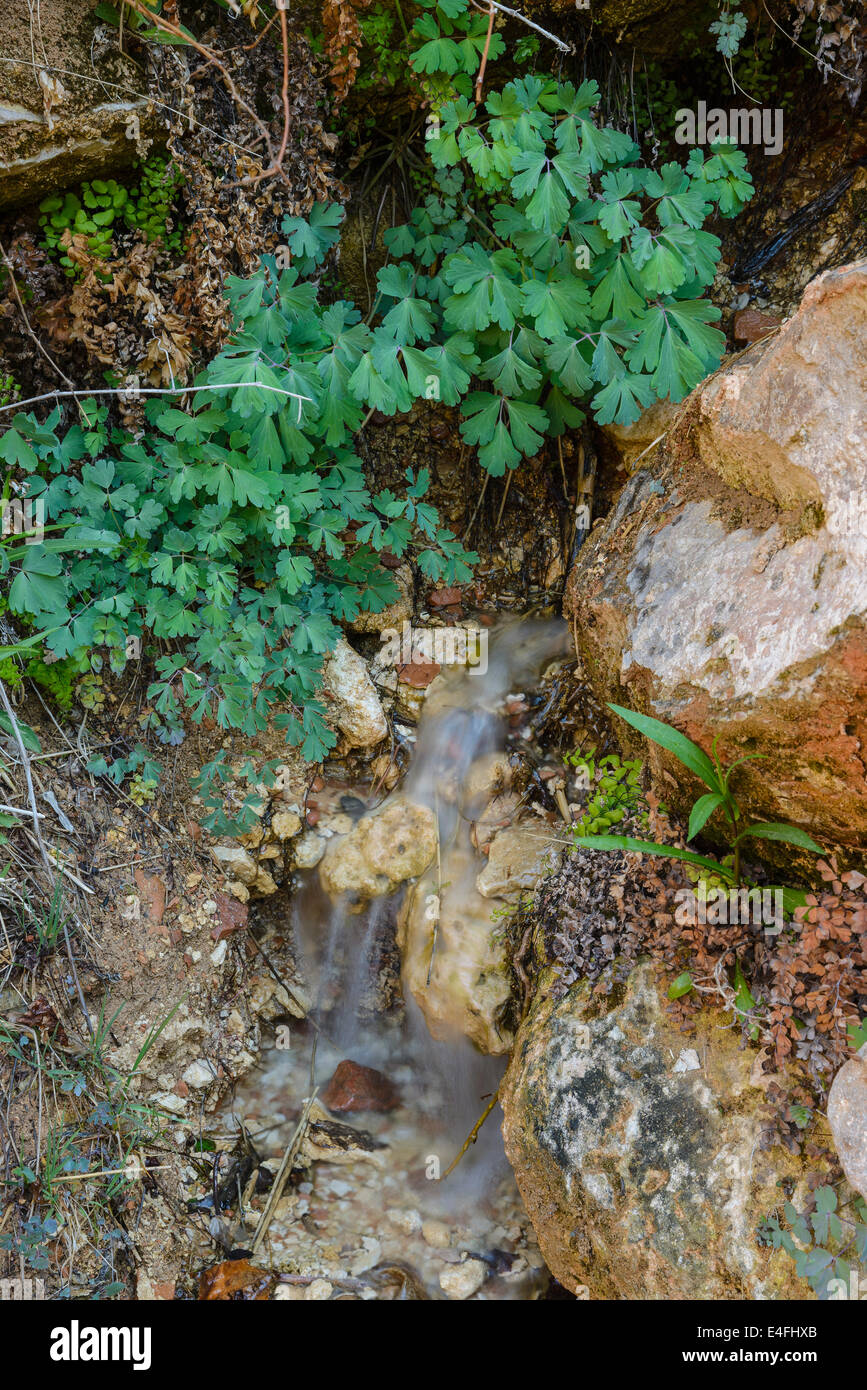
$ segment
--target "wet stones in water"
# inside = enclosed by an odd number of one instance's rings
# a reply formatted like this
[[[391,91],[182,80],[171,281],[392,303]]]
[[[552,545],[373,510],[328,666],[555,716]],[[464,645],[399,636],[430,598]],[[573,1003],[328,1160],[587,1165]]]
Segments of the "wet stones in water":
[[[352,795],[342,795],[340,798],[340,807],[342,812],[351,817],[353,820],[357,820],[367,812],[367,805],[359,798]]]
[[[322,1098],[326,1108],[335,1113],[344,1113],[370,1111],[385,1112],[395,1109],[400,1103],[399,1092],[387,1076],[377,1070],[347,1059],[340,1062],[326,1088]]]

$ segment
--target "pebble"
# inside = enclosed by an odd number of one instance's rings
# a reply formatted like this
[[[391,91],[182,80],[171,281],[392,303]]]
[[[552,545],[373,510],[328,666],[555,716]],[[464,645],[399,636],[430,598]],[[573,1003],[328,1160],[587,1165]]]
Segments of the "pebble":
[[[451,1245],[451,1233],[449,1228],[444,1222],[436,1220],[425,1220],[422,1225],[422,1235],[426,1244],[435,1248],[445,1249]]]
[[[324,1301],[330,1298],[333,1291],[333,1286],[327,1279],[314,1279],[305,1291],[304,1296],[305,1301]]]
[[[487,1276],[487,1268],[482,1260],[470,1259],[461,1264],[449,1266],[439,1273],[439,1285],[449,1298],[456,1300],[468,1299],[481,1288]]]
[[[422,1220],[418,1211],[414,1209],[392,1209],[387,1212],[388,1220],[400,1231],[408,1235],[416,1233],[422,1229]]]

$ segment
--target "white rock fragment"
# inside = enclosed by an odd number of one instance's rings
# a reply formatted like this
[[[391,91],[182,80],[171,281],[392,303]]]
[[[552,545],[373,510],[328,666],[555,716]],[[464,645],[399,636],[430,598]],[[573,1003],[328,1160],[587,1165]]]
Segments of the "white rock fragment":
[[[440,1286],[450,1299],[459,1300],[467,1299],[480,1290],[487,1277],[487,1268],[483,1261],[476,1259],[469,1259],[462,1263],[446,1267],[439,1275]]]

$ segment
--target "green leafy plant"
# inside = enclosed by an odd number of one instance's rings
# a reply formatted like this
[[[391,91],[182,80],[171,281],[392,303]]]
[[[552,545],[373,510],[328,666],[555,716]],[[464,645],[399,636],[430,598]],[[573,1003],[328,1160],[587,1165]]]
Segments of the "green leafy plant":
[[[567,765],[574,769],[579,783],[588,794],[582,815],[574,827],[581,835],[602,833],[626,817],[639,811],[643,804],[641,781],[642,764],[639,759],[623,760],[616,754],[609,754],[597,760],[595,746],[586,752],[577,749],[565,758]]]
[[[385,234],[394,262],[378,274],[380,319],[356,379],[377,408],[390,415],[420,394],[462,408],[461,434],[486,470],[498,476],[541,448],[543,438],[582,424],[587,406],[599,423],[629,423],[656,398],[682,399],[720,360],[725,338],[714,326],[720,312],[700,296],[713,279],[721,243],[702,226],[715,208],[726,217],[737,212],[753,192],[743,153],[727,145],[692,152],[686,167],[668,163],[659,172],[640,166],[640,150],[624,132],[598,125],[592,114],[601,97],[594,81],[576,87],[533,76],[513,81],[478,105],[469,99],[483,44],[465,0],[428,3],[412,34],[424,42],[411,59],[417,71],[438,78],[449,99],[440,99],[430,117],[426,150],[437,172],[435,191],[411,215],[410,222]],[[503,50],[492,41],[490,59]]]
[[[189,412],[159,397],[145,405],[148,428],[140,438],[108,425],[108,407],[84,401],[81,423],[58,435],[58,409],[44,423],[20,413],[0,441],[0,456],[27,478],[29,496],[43,498],[47,521],[63,530],[60,538],[0,551],[0,569],[9,576],[9,609],[51,632],[49,651],[99,666],[98,650],[106,649],[112,670],[124,669],[129,636],[156,643],[156,678],[149,690],[148,729],[167,742],[183,738],[183,715],[195,722],[212,713],[220,726],[252,735],[265,727],[269,715],[316,762],[335,742],[316,694],[323,658],[339,634],[339,623],[388,604],[398,593],[392,577],[379,563],[380,550],[413,557],[428,579],[450,583],[468,579],[472,560],[425,499],[429,475],[407,470],[404,496],[385,489],[371,497],[350,439],[365,417],[371,332],[351,303],[319,304],[317,285],[299,278],[298,266],[313,272],[337,238],[340,210],[318,207],[307,222],[290,218],[285,229],[295,264],[281,271],[270,256],[253,279],[226,281],[238,328],[224,351],[199,376]]]
[[[640,733],[676,756],[683,766],[700,779],[709,790],[695,801],[690,812],[687,838],[692,841],[715,813],[719,813],[729,838],[732,862],[720,861],[672,846],[620,836],[576,835],[576,845],[606,850],[627,850],[669,857],[712,872],[737,888],[742,884],[741,855],[743,841],[753,839],[785,843],[815,853],[822,853],[821,848],[802,829],[783,823],[755,823],[741,827],[742,811],[730,789],[730,780],[735,768],[761,755],[749,755],[724,768],[716,755],[716,739],[710,756],[679,731],[661,721],[611,703],[610,708]],[[785,911],[804,905],[806,898],[798,889],[782,888]]]
[[[836,1189],[827,1184],[815,1188],[813,1195],[814,1209],[799,1213],[791,1202],[786,1202],[783,1211],[786,1226],[781,1225],[776,1213],[770,1216],[758,1231],[761,1241],[775,1249],[784,1249],[793,1257],[798,1276],[807,1280],[820,1299],[840,1297],[841,1285],[846,1298],[856,1260],[862,1267],[867,1261],[867,1203],[857,1195],[841,1207]]]
[[[129,226],[140,231],[149,242],[162,241],[166,248],[177,250],[181,248],[182,234],[179,226],[169,230],[172,209],[178,190],[183,183],[183,174],[178,167],[163,156],[155,155],[142,164],[138,188],[133,190],[124,207],[124,219]]]
[[[45,247],[56,254],[68,277],[75,277],[78,269],[65,250],[63,243],[64,234],[87,236],[89,254],[100,260],[107,260],[112,254],[112,230],[115,222],[121,215],[128,200],[127,190],[113,179],[83,183],[81,187],[81,199],[73,192],[51,195],[40,203],[40,224],[43,228]]]
[[[169,248],[180,249],[181,229],[168,230],[171,209],[183,177],[179,169],[159,154],[140,164],[140,182],[129,190],[114,179],[86,182],[81,185],[81,198],[73,191],[51,195],[40,203],[40,224],[43,229],[43,245],[56,256],[68,277],[74,277],[80,270],[67,253],[64,243],[65,234],[87,236],[88,251],[96,259],[107,260],[113,255],[113,233],[121,222],[141,232],[148,241],[162,240]]]
[[[716,48],[725,58],[730,59],[736,55],[747,30],[747,17],[738,9],[731,6],[729,0],[725,0],[718,20],[710,24],[709,30],[716,38]]]

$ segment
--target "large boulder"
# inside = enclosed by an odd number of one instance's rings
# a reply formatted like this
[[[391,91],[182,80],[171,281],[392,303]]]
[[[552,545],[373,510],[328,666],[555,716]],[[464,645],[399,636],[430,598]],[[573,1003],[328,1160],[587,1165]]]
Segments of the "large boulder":
[[[829,1094],[827,1111],[829,1123],[843,1169],[849,1182],[867,1201],[867,1043],[865,1043],[855,1057],[846,1062],[835,1077]]]
[[[692,393],[664,442],[643,460],[608,517],[594,528],[569,579],[566,602],[588,678],[598,697],[641,709],[675,725],[708,749],[716,735],[724,759],[759,753],[765,758],[739,768],[737,788],[747,805],[765,819],[795,822],[836,843],[862,850],[867,844],[867,382],[867,261],[825,273],[810,285],[798,310],[779,332],[732,361]],[[671,773],[683,782],[681,766],[652,749],[655,771],[667,770],[666,801],[692,800],[695,787],[672,787]]]
[[[38,200],[48,193],[133,164],[143,147],[140,143],[158,132],[160,110],[142,91],[142,75],[134,60],[120,52],[117,30],[99,22],[95,0],[54,0],[40,9],[24,0],[9,0],[0,15],[0,48],[4,56],[0,105],[0,207]]]
[[[547,1264],[564,1287],[600,1299],[756,1299],[809,1297],[809,1288],[795,1277],[792,1258],[757,1241],[757,1227],[779,1205],[784,1189],[797,1207],[807,1197],[807,1173],[823,1166],[815,1160],[803,1161],[780,1147],[762,1148],[764,1090],[755,1052],[740,1048],[740,1037],[710,1008],[701,1015],[696,1034],[685,1039],[666,1014],[663,971],[646,963],[634,969],[623,989],[601,1000],[586,983],[573,985],[560,999],[541,991],[520,1028],[500,1093],[506,1149]]]

